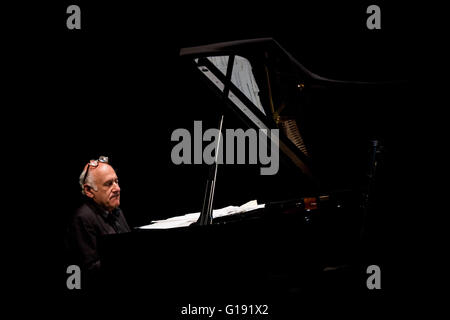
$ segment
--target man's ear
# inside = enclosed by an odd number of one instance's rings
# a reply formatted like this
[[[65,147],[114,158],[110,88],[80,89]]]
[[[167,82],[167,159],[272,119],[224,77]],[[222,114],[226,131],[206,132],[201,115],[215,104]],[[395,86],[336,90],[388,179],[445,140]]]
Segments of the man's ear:
[[[84,185],[84,191],[87,197],[92,198],[92,200],[95,196],[93,192],[92,193],[92,189],[89,185],[85,184]]]

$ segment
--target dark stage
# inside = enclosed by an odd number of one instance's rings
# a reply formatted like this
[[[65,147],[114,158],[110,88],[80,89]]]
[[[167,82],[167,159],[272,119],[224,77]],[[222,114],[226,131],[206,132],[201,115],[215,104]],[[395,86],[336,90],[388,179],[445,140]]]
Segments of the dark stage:
[[[429,137],[438,126],[430,126],[433,102],[423,95],[428,65],[433,62],[426,53],[434,41],[410,20],[421,13],[418,7],[380,2],[305,4],[285,1],[248,3],[222,2],[143,4],[115,1],[64,1],[54,5],[46,4],[23,13],[20,19],[35,27],[18,26],[11,47],[17,49],[10,81],[16,104],[7,111],[21,137],[6,133],[9,158],[16,159],[37,191],[26,201],[20,196],[12,201],[27,212],[15,226],[26,225],[26,237],[19,240],[21,250],[12,249],[29,267],[39,260],[37,284],[29,289],[26,277],[13,278],[13,296],[30,296],[37,304],[40,296],[55,305],[79,310],[107,308],[107,314],[116,308],[128,315],[162,319],[206,319],[196,307],[216,307],[213,319],[279,319],[334,316],[386,315],[390,309],[398,316],[406,306],[398,301],[400,296],[416,302],[424,279],[415,272],[426,264],[422,258],[424,232],[419,228],[422,215],[427,215],[429,197],[436,190],[427,173],[438,140]],[[85,163],[102,155],[108,156],[120,180],[122,209],[132,229],[153,221],[201,211],[209,167],[205,164],[174,164],[170,156],[175,143],[170,136],[178,127],[193,131],[194,121],[202,121],[203,129],[216,128],[223,113],[225,128],[247,128],[188,63],[180,55],[180,49],[216,43],[271,37],[306,69],[326,79],[372,83],[365,85],[326,84],[305,80],[299,126],[311,157],[306,163],[310,166],[314,182],[283,158],[276,175],[261,175],[259,164],[219,164],[213,209],[242,205],[252,199],[264,204],[329,195],[314,215],[285,207],[264,211],[263,218],[180,230],[134,230],[131,234],[102,240],[105,271],[96,289],[69,290],[66,286],[65,232],[69,217],[83,203],[77,180]],[[68,30],[66,8],[73,3],[81,8],[81,30]],[[381,10],[381,29],[368,29],[366,7],[376,3]],[[369,265],[380,267],[382,289],[368,289],[367,282]],[[372,164],[373,140],[379,143],[376,155],[376,171],[373,182],[366,176]],[[225,314],[225,305],[235,305],[234,314]],[[370,202],[363,201],[370,182]]]

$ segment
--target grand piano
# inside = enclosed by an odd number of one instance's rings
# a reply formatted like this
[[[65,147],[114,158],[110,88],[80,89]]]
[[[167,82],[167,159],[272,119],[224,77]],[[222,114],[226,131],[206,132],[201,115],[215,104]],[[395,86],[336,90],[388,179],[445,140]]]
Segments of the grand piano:
[[[172,228],[137,228],[129,234],[109,235],[103,238],[100,245],[103,273],[103,287],[109,292],[140,292],[149,297],[160,300],[168,299],[182,303],[193,301],[237,302],[252,303],[256,301],[271,303],[277,299],[322,292],[346,290],[357,292],[365,287],[364,246],[371,242],[381,223],[375,216],[380,209],[383,196],[374,182],[383,183],[383,138],[389,134],[389,123],[379,124],[383,119],[383,99],[398,89],[398,84],[332,80],[309,71],[274,39],[265,38],[218,43],[180,49],[180,81],[193,81],[190,85],[203,86],[217,102],[209,107],[215,124],[224,116],[223,128],[279,129],[280,171],[274,176],[262,177],[253,169],[254,176],[240,176],[246,167],[240,167],[236,174],[212,176],[205,171],[204,176],[196,176],[208,188],[200,190],[206,194],[214,193],[207,210],[202,197],[198,199],[199,217],[209,215],[209,221]],[[227,203],[227,197],[239,184],[239,178],[255,182],[255,187],[246,193],[247,201],[256,199],[263,206],[243,213],[217,217],[211,214],[211,209]],[[214,169],[223,172],[229,169],[226,164],[215,164]],[[217,183],[220,188],[212,189],[208,179]]]

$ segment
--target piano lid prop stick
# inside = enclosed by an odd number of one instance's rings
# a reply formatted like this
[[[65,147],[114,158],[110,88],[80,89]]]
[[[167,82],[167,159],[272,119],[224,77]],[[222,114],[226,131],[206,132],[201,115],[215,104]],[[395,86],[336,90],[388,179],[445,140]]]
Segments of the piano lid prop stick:
[[[205,194],[202,211],[200,216],[196,223],[198,225],[204,225],[211,224],[213,218],[212,216],[214,195],[216,180],[218,164],[218,157],[220,150],[221,135],[224,116],[222,114],[220,122],[217,143],[216,147],[215,162],[210,168],[209,176],[207,181]]]

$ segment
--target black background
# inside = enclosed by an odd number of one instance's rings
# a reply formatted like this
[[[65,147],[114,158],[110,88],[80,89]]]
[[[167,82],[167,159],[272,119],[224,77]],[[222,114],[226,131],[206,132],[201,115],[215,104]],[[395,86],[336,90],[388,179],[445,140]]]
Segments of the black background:
[[[399,3],[376,2],[381,8],[382,30],[366,29],[366,8],[373,2],[305,4],[285,1],[266,3],[212,2],[149,4],[144,5],[117,1],[62,1],[56,4],[34,4],[13,9],[14,17],[9,25],[6,66],[8,70],[5,91],[8,97],[4,115],[4,146],[7,150],[5,171],[13,176],[20,175],[9,188],[14,195],[7,201],[14,206],[14,243],[21,245],[12,249],[19,261],[13,267],[20,275],[12,277],[14,297],[30,296],[34,300],[44,292],[50,294],[48,301],[57,304],[59,294],[64,291],[64,270],[59,261],[66,218],[81,202],[77,178],[86,161],[101,155],[109,156],[121,180],[122,206],[131,225],[137,227],[154,219],[200,210],[207,170],[197,167],[183,168],[187,174],[170,164],[171,131],[187,123],[179,118],[187,114],[199,121],[213,97],[205,90],[200,100],[188,89],[197,85],[182,83],[178,59],[180,48],[222,41],[264,37],[273,37],[311,71],[326,77],[345,80],[409,80],[414,97],[405,97],[405,106],[394,105],[381,108],[391,120],[391,175],[396,198],[385,211],[390,232],[381,245],[386,250],[388,287],[403,290],[380,293],[391,297],[399,294],[417,296],[401,286],[410,284],[411,265],[422,265],[423,261],[418,252],[423,235],[414,223],[427,211],[412,211],[428,202],[413,203],[414,199],[428,199],[436,187],[427,179],[428,165],[437,141],[436,134],[430,132],[430,121],[435,121],[432,100],[420,94],[428,83],[435,82],[427,72],[433,61],[435,31],[426,19],[434,9]],[[231,189],[218,185],[218,207],[241,204],[253,199],[254,193],[243,183]],[[82,30],[66,29],[66,7],[77,3],[81,9]],[[184,180],[184,174],[199,179]]]

